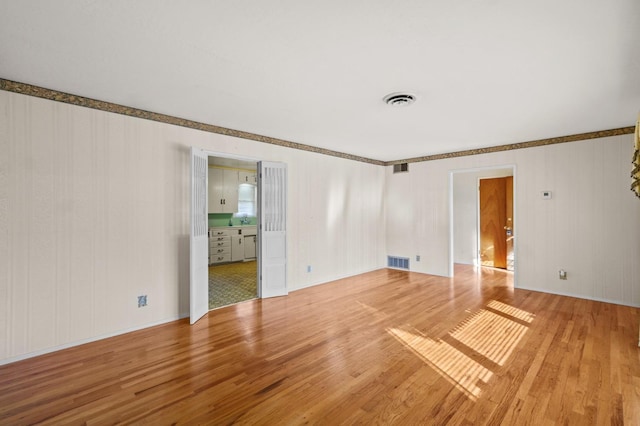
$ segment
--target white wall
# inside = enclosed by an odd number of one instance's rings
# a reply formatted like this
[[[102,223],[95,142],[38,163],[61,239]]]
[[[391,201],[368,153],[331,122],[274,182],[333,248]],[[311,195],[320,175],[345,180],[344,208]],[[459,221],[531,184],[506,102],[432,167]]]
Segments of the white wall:
[[[453,243],[454,263],[473,265],[478,265],[478,180],[481,178],[494,178],[508,176],[512,176],[514,170],[510,169],[492,169],[485,170],[476,170],[465,172],[453,173]]]
[[[640,306],[640,204],[629,189],[632,135],[475,156],[410,164],[410,173],[393,175],[387,168],[83,108],[7,92],[0,91],[0,363],[74,344],[175,319],[186,314],[189,306],[188,273],[189,147],[289,163],[288,279],[292,290],[382,267],[388,254],[411,257],[414,271],[443,275],[449,274],[449,171],[515,164],[516,219],[518,228],[516,283],[518,287]],[[149,306],[137,309],[138,294],[149,295]],[[568,281],[558,281],[557,270],[561,267],[568,271]],[[542,201],[541,190],[553,190],[552,201]],[[421,262],[414,262],[416,253],[422,256]]]
[[[375,269],[384,265],[384,168],[348,160],[123,116],[11,93],[0,91],[0,363],[133,329],[149,326],[187,315],[189,307],[189,145],[212,151],[287,163],[289,180],[288,233],[288,283],[291,290]],[[148,307],[136,308],[139,294],[148,294]],[[312,266],[312,273],[306,273],[307,264]]]
[[[449,272],[449,189],[448,180],[450,171],[496,166],[515,165],[515,219],[517,230],[515,281],[517,287],[635,306],[640,305],[640,202],[630,190],[630,164],[633,147],[632,134],[614,137],[412,164],[408,174],[393,174],[391,168],[387,166],[387,249],[390,254],[412,257],[421,253],[422,262],[412,262],[412,270],[446,276]],[[539,193],[544,190],[553,190],[553,200],[544,201]],[[560,267],[568,271],[568,280],[562,281],[557,278]]]

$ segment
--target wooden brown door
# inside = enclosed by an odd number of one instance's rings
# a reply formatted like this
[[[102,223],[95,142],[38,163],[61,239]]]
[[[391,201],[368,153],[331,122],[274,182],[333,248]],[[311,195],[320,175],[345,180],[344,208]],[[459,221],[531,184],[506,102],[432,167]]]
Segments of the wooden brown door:
[[[514,248],[515,228],[513,218],[513,176],[505,177],[506,189],[506,214],[507,218],[505,227],[507,244],[507,264],[506,269],[510,271],[514,271]]]
[[[513,233],[512,207],[513,193],[513,177],[480,179],[480,265],[508,269],[508,249],[512,249],[512,245],[508,241],[512,243]],[[509,256],[512,258],[512,251]]]

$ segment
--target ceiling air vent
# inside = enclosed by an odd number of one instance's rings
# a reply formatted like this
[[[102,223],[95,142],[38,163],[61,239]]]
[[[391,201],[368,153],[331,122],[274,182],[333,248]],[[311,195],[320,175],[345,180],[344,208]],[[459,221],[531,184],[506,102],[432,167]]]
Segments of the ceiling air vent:
[[[412,94],[408,93],[401,93],[398,92],[389,94],[382,99],[387,104],[391,106],[406,106],[410,105],[415,102],[416,96]]]
[[[400,163],[398,164],[394,164],[393,167],[393,173],[409,172],[407,171],[409,171],[408,164],[409,163]]]

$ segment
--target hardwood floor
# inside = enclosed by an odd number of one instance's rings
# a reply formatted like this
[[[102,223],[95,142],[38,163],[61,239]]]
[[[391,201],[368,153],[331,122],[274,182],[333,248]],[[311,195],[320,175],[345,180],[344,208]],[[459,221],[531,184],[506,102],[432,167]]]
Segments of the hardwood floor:
[[[640,309],[521,290],[512,290],[510,273],[486,268],[479,274],[472,267],[456,265],[456,279],[389,270],[382,270],[291,293],[288,297],[251,301],[213,311],[193,327],[184,320],[108,339],[0,367],[0,425],[41,424],[344,424],[577,425],[640,424],[640,349],[636,346]]]

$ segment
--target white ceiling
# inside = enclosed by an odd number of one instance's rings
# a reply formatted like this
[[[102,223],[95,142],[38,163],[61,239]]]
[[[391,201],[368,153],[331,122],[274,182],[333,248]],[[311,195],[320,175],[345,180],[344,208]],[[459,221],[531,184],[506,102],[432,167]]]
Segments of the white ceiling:
[[[0,77],[132,107],[384,161],[631,126],[640,108],[640,0],[509,0],[301,1],[297,0],[173,1],[145,0],[1,0],[0,5]],[[381,102],[386,93],[409,90],[419,98],[411,107],[390,107]]]

